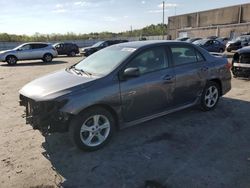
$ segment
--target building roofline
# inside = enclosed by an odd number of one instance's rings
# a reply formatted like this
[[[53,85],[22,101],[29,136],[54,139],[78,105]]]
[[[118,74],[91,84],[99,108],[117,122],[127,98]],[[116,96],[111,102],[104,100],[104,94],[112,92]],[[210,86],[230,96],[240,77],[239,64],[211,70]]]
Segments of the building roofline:
[[[203,11],[193,12],[177,15],[173,16],[169,16],[168,19],[177,17],[182,16],[184,16],[192,14],[203,13],[217,10],[229,8],[236,7],[238,7],[246,5],[250,5],[250,3],[243,3],[245,4],[240,4],[229,6],[223,7],[212,9],[205,10]]]

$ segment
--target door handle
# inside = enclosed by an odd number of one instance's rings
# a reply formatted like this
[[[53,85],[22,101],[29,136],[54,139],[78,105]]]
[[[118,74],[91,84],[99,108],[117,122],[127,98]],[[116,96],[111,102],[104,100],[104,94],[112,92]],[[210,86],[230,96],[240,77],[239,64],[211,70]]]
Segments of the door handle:
[[[162,79],[166,82],[164,83],[169,83],[173,82],[174,76],[168,75],[163,76]]]
[[[200,70],[204,72],[207,71],[208,71],[208,67],[202,67]]]

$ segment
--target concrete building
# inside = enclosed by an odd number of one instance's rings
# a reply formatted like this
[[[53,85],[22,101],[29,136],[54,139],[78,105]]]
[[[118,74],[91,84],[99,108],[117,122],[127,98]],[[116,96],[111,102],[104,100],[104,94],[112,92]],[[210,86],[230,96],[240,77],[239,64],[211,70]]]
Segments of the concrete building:
[[[228,7],[199,12],[192,13],[188,14],[173,16],[168,18],[168,35],[170,35],[172,39],[179,37],[203,37],[212,36],[225,37],[229,37],[233,38],[241,34],[250,32],[250,3],[245,4]]]

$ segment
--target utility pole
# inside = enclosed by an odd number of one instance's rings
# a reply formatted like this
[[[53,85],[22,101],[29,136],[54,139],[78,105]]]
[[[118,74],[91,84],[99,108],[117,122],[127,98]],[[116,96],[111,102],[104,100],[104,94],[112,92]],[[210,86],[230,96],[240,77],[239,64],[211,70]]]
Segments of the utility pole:
[[[132,37],[133,29],[131,24],[130,29],[130,37]]]
[[[165,33],[165,29],[164,25],[165,21],[165,1],[163,1],[163,13],[162,17],[163,15],[162,20],[163,18],[162,27],[162,39],[164,40]]]

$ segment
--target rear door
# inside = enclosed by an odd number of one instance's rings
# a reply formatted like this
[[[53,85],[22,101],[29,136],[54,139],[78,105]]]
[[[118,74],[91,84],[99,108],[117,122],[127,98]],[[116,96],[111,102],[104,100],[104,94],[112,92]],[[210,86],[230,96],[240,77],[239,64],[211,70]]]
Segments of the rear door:
[[[128,79],[120,82],[120,88],[122,104],[122,112],[125,122],[129,122],[135,120],[164,111],[171,108],[173,105],[173,97],[174,85],[175,81],[173,69],[169,66],[169,62],[166,53],[166,48],[163,46],[143,50],[138,54],[125,66],[123,70],[127,68],[137,67],[140,71],[140,76],[138,77]]]
[[[170,45],[170,50],[172,55],[172,59],[174,67],[175,77],[176,75],[176,81],[174,93],[174,100],[175,106],[181,106],[189,104],[195,101],[202,91],[206,82],[206,77],[208,69],[206,66],[205,60],[201,53],[192,46],[190,45],[186,45],[180,44],[182,45],[175,44],[177,45]]]
[[[34,59],[38,59],[43,57],[43,56],[46,52],[45,53],[45,48],[49,45],[45,44],[42,44],[38,43],[36,44],[32,44],[32,55],[33,53],[32,58]]]
[[[64,49],[64,54],[70,54],[70,53],[72,50],[72,44],[68,43],[66,43]]]

